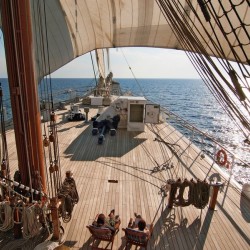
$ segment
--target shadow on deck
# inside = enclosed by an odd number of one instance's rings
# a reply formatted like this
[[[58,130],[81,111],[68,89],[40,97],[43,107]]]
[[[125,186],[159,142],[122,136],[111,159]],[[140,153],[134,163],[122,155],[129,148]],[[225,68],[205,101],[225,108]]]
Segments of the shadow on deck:
[[[121,157],[134,149],[145,141],[147,139],[141,138],[136,138],[142,132],[130,132],[123,130],[118,130],[116,135],[112,136],[108,134],[105,135],[105,139],[102,145],[98,145],[98,135],[94,136],[92,134],[92,126],[88,126],[69,146],[65,151],[64,154],[71,156],[71,161],[94,161],[101,157]]]

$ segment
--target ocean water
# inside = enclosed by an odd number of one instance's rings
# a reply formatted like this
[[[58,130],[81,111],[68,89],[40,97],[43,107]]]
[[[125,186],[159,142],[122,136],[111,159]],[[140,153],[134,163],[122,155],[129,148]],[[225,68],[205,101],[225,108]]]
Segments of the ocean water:
[[[232,169],[227,170],[235,180],[242,184],[247,182],[250,183],[250,168],[239,160],[240,159],[250,165],[250,148],[243,143],[244,138],[235,123],[229,119],[205,85],[200,79],[115,79],[114,80],[119,82],[123,91],[130,91],[135,94],[143,96],[155,103],[159,104],[176,114],[202,131],[209,134],[209,135],[236,155]],[[44,80],[40,85],[39,90],[40,100],[46,99],[47,93],[53,92],[53,102],[59,102],[74,96],[80,96],[95,85],[95,79],[51,79],[51,90],[45,89]],[[193,140],[195,144],[206,152],[209,156],[214,157],[214,153],[215,147],[213,142],[200,134],[194,133],[179,125],[172,119],[168,121],[187,137]],[[7,79],[0,79],[4,94],[3,98],[7,113],[8,118],[11,117],[11,110],[8,85]],[[232,162],[232,157],[228,155]]]

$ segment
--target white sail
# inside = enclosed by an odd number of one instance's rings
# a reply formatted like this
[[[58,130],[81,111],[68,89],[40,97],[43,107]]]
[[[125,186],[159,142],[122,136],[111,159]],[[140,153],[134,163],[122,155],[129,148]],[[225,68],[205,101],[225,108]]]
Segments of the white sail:
[[[50,60],[50,72],[54,71],[75,58],[95,49],[132,46],[131,47],[139,46],[165,48],[169,48],[181,50],[186,50],[181,42],[186,37],[178,38],[167,20],[167,16],[159,6],[159,1],[151,0],[144,1],[140,0],[127,1],[113,0],[108,1],[98,0],[94,1],[90,0],[81,1],[77,0],[47,0],[43,1],[35,0],[30,0],[33,18],[34,38],[35,51],[40,51],[35,54],[39,75],[42,77],[48,73],[48,67],[43,67],[44,56],[49,50]],[[193,30],[193,36],[200,40],[200,45],[204,47],[207,54],[220,57],[221,56],[218,52],[218,48],[222,48],[225,58],[235,61],[235,56],[232,50],[232,46],[238,46],[240,41],[240,46],[235,47],[237,54],[237,58],[241,63],[249,64],[249,59],[245,55],[250,55],[249,33],[250,27],[250,14],[249,1],[238,1],[235,4],[236,13],[230,5],[229,1],[222,1],[212,0],[207,3],[204,8],[210,12],[211,19],[208,23],[201,7],[197,2],[208,2],[206,1],[188,1],[182,0],[178,1],[180,12],[175,9],[171,10],[174,2],[165,0],[160,2],[168,3],[166,10],[173,12],[175,10],[178,17],[185,21],[186,27],[190,26]],[[226,37],[223,34],[221,28],[228,33]],[[45,47],[47,40],[50,48]],[[245,54],[240,50],[243,45]],[[216,13],[217,19],[212,18]],[[196,47],[191,49],[196,52]],[[221,24],[216,23],[219,19]],[[209,36],[213,36],[212,41]],[[44,3],[45,7],[46,12],[44,12]],[[40,53],[43,49],[44,53]],[[224,10],[227,15],[224,15]]]
[[[102,49],[98,49],[96,50],[95,51],[97,64],[99,72],[99,76],[101,76],[104,80],[106,76],[105,71],[105,64],[104,51]]]

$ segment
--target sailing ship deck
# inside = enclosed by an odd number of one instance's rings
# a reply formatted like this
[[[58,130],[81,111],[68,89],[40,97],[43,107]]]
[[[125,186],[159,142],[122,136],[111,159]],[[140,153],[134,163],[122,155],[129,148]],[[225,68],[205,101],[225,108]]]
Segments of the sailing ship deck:
[[[91,134],[91,125],[83,122],[67,122],[66,117],[67,111],[58,111],[58,131],[60,150],[62,174],[67,170],[71,170],[76,181],[79,195],[79,203],[75,205],[71,222],[63,225],[65,229],[65,240],[64,245],[72,249],[90,249],[90,234],[86,226],[91,223],[97,214],[102,212],[108,214],[113,207],[121,219],[121,225],[120,230],[116,236],[113,249],[125,249],[124,233],[121,228],[126,226],[130,218],[136,212],[142,215],[148,223],[154,222],[153,235],[149,243],[148,249],[249,249],[250,239],[250,202],[240,192],[238,188],[231,184],[230,179],[221,178],[224,185],[223,191],[218,194],[217,210],[213,211],[206,207],[201,210],[194,207],[195,206],[167,208],[168,198],[161,195],[161,188],[168,179],[186,178],[203,179],[208,178],[212,173],[217,172],[211,165],[211,159],[200,157],[200,150],[192,144],[182,135],[169,125],[164,123],[153,126],[146,126],[145,132],[129,132],[124,129],[118,130],[116,136],[106,135],[103,145],[97,145],[97,137]],[[15,149],[15,143],[13,131],[7,132],[10,162],[13,172],[17,164],[17,159]],[[152,131],[153,130],[162,137],[168,144],[155,140],[156,136]],[[91,109],[89,117],[96,115],[97,109]],[[100,242],[99,247],[105,247],[107,243]],[[107,180],[118,180],[116,184]]]

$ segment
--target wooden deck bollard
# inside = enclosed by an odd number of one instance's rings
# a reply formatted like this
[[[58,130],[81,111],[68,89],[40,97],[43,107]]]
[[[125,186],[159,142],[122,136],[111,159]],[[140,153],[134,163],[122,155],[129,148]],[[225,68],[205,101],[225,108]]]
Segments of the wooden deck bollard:
[[[212,196],[210,199],[209,208],[211,210],[215,210],[216,200],[217,202],[217,197],[219,189],[223,184],[220,182],[215,182],[217,183],[212,183],[211,186],[213,187],[213,191]]]
[[[57,198],[55,197],[50,200],[50,205],[52,220],[53,229],[53,233],[52,240],[56,240],[56,241],[60,239],[60,228],[59,215],[58,210],[59,206],[59,202]]]
[[[14,238],[17,239],[23,238],[22,237],[22,223],[18,209],[16,209],[18,208],[14,209],[14,222],[15,220],[13,230],[14,234]]]

